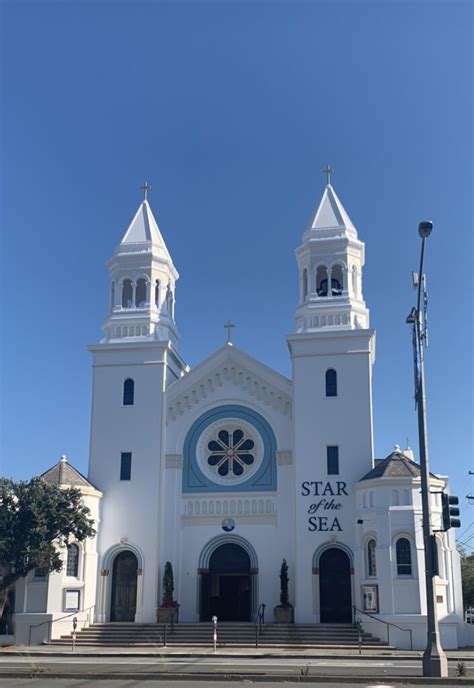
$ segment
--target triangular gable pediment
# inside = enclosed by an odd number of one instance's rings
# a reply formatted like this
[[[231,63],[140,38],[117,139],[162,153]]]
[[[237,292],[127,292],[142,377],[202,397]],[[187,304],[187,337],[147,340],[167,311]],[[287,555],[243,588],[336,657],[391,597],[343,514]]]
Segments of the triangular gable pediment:
[[[292,384],[290,380],[252,357],[231,345],[225,345],[184,376],[170,385],[167,391],[167,422],[173,422],[176,418],[184,413],[186,409],[190,409],[220,387],[227,383],[233,384],[257,399],[260,403],[268,405],[285,415],[292,416]]]

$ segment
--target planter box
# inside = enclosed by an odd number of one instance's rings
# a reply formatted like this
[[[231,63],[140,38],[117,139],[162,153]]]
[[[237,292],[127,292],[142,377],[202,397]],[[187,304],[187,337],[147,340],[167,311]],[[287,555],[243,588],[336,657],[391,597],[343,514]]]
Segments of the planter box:
[[[274,609],[274,614],[276,623],[294,623],[294,611],[293,606],[290,605],[286,606],[276,606]]]
[[[177,615],[177,607],[157,607],[156,617],[157,623],[168,623],[172,620],[176,623]]]

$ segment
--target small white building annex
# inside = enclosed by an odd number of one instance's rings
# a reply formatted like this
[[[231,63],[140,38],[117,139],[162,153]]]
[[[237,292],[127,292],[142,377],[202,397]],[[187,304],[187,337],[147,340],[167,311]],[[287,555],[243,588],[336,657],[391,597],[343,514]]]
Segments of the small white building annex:
[[[89,348],[93,358],[93,389],[89,468],[87,480],[63,459],[43,475],[48,481],[79,486],[97,524],[97,538],[64,550],[64,571],[44,578],[32,576],[16,588],[16,632],[44,619],[53,620],[53,637],[61,634],[60,618],[76,607],[80,626],[88,617],[98,621],[155,622],[165,562],[172,562],[180,621],[209,621],[214,614],[222,621],[252,621],[261,603],[266,603],[268,622],[279,599],[279,573],[282,560],[287,560],[296,623],[351,623],[355,607],[412,631],[414,647],[425,647],[426,625],[423,536],[421,522],[420,471],[411,451],[397,448],[384,460],[374,460],[372,417],[372,368],[375,358],[375,339],[363,293],[364,245],[330,182],[296,252],[299,275],[299,294],[295,330],[287,339],[293,375],[289,380],[228,342],[191,371],[179,353],[179,337],[174,308],[178,274],[146,197],[110,260],[110,308],[103,327],[103,340]],[[439,566],[437,604],[443,647],[454,648],[463,643],[463,616],[459,561],[453,530],[437,534]],[[390,641],[407,648],[408,634],[399,630]],[[431,477],[436,492],[447,488],[447,477]],[[362,616],[364,626],[384,638],[376,622]],[[440,494],[433,495],[433,518],[440,520]]]

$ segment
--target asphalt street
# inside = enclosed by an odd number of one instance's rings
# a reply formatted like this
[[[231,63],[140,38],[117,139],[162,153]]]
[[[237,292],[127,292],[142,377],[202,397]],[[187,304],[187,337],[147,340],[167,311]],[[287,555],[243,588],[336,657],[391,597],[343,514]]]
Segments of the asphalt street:
[[[401,659],[385,658],[368,659],[363,657],[343,658],[295,658],[262,657],[258,658],[206,656],[180,657],[164,656],[148,657],[119,657],[110,658],[94,656],[75,657],[70,655],[54,657],[36,656],[10,656],[2,655],[0,659],[0,672],[3,676],[2,685],[8,672],[29,672],[62,677],[73,676],[85,679],[89,676],[97,676],[96,685],[101,678],[124,675],[131,678],[151,674],[196,675],[196,681],[200,675],[215,676],[216,680],[223,674],[244,677],[251,680],[253,676],[286,676],[293,679],[300,676],[329,677],[367,676],[376,679],[392,677],[414,676],[421,677],[421,662],[419,658],[405,658]],[[474,660],[465,662],[468,677],[472,678],[474,674]],[[450,676],[455,676],[456,662],[450,662]]]
[[[1,684],[2,688],[130,688],[196,688],[197,683],[193,680],[184,681],[152,680],[102,680],[98,681],[94,680],[63,679],[49,679],[3,679]],[[221,681],[217,679],[212,681],[213,688],[245,688],[254,686],[260,688],[275,688],[275,683],[271,681]],[[366,683],[345,683],[343,688],[404,688],[414,684],[373,681]],[[318,681],[316,685],[320,688],[335,688],[337,684]],[[294,682],[279,682],[277,686],[295,686]],[[435,684],[442,688],[442,683]]]

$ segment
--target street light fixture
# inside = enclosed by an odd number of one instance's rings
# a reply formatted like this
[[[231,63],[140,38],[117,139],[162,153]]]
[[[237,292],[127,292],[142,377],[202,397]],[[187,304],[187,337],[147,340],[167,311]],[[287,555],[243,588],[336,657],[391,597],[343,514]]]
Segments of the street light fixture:
[[[432,531],[430,512],[429,463],[427,433],[426,402],[424,372],[424,349],[427,344],[427,301],[426,282],[423,272],[425,242],[432,232],[433,224],[430,220],[419,223],[418,232],[422,240],[419,273],[414,285],[417,290],[417,306],[412,308],[410,313],[406,319],[406,323],[412,325],[415,378],[415,397],[418,414],[418,425],[420,460],[423,529],[425,556],[425,570],[427,617],[427,645],[423,655],[423,676],[448,677],[447,658],[441,646],[435,602],[436,596],[434,558],[437,554],[435,538]],[[423,295],[423,305],[421,301]]]

